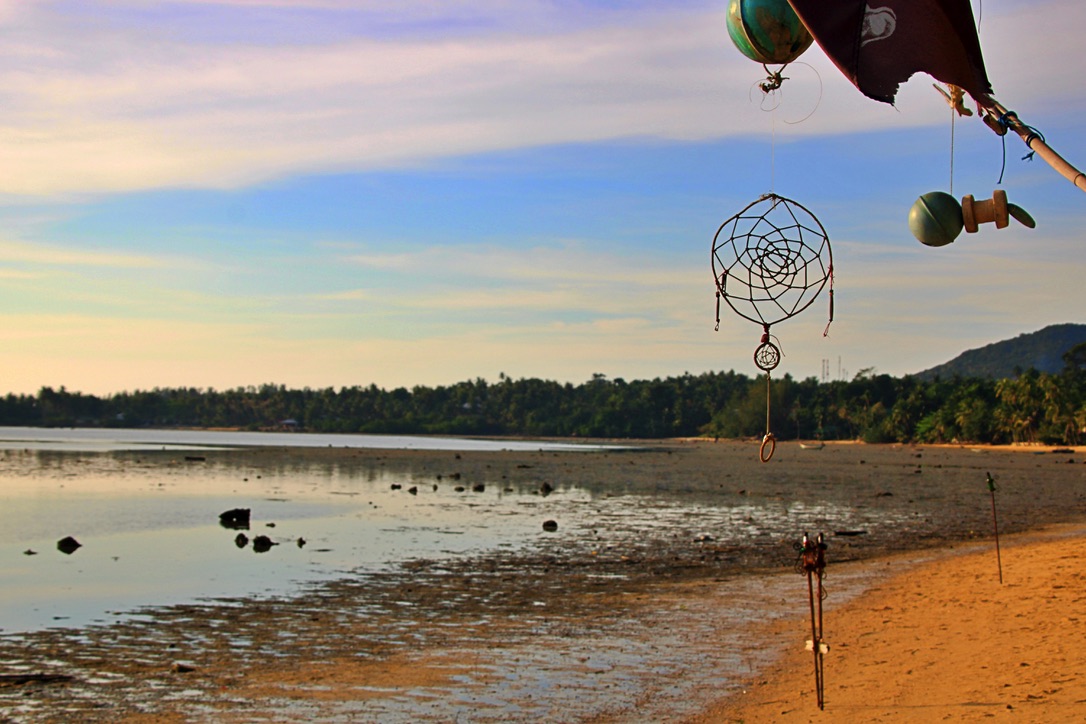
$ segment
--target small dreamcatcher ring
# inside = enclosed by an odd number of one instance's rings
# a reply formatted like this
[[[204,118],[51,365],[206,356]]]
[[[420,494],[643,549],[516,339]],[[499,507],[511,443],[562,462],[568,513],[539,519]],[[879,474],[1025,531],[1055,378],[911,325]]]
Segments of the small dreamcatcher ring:
[[[781,357],[779,348],[771,342],[767,341],[760,344],[754,354],[754,360],[757,367],[767,373],[774,369],[778,366]]]

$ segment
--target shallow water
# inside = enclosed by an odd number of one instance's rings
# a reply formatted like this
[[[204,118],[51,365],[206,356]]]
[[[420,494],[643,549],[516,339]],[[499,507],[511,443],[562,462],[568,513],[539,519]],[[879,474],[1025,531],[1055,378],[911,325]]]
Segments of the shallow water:
[[[760,668],[766,643],[754,621],[807,614],[807,582],[792,572],[792,541],[805,530],[865,534],[831,538],[828,606],[837,606],[889,567],[853,569],[847,560],[977,536],[992,519],[987,473],[1000,481],[1000,511],[1013,531],[1086,511],[1086,467],[1067,456],[889,448],[832,448],[814,453],[784,446],[769,466],[751,462],[757,446],[661,446],[645,452],[460,454],[229,450],[225,451],[0,452],[0,607],[4,620],[0,651],[7,672],[62,674],[63,683],[0,689],[0,708],[25,721],[95,721],[135,714],[182,712],[186,721],[222,721],[226,712],[251,721],[482,721],[675,720]],[[252,530],[280,543],[264,554],[234,545],[236,532],[217,525],[219,511],[238,506],[253,508]],[[71,533],[85,545],[69,557],[56,550],[56,539]],[[800,646],[811,630],[800,623],[783,645]],[[176,674],[176,663],[192,664],[193,674]],[[544,532],[544,520],[557,521],[557,532]],[[541,495],[541,481],[553,483],[553,493]],[[29,538],[39,554],[23,556]]]
[[[58,429],[2,427],[0,439],[0,632],[24,631],[51,625],[82,626],[139,606],[217,597],[290,592],[300,583],[326,579],[360,567],[374,569],[417,556],[464,553],[498,545],[519,531],[472,513],[472,505],[462,505],[450,485],[443,496],[431,496],[405,512],[401,495],[392,495],[391,485],[412,486],[408,475],[327,466],[266,472],[245,469],[245,464],[210,463],[193,453],[228,448],[289,447],[472,451],[529,450],[600,450],[608,447],[565,443],[406,436],[113,429]],[[253,509],[251,538],[261,533],[282,544],[254,559],[252,548],[233,544],[237,534],[216,524],[219,512],[238,507]],[[57,551],[57,542],[68,535],[85,544],[71,556]]]
[[[0,631],[6,633],[111,622],[141,607],[230,597],[290,595],[305,585],[354,573],[380,571],[412,559],[453,559],[539,547],[560,535],[564,549],[587,553],[620,549],[634,554],[640,544],[671,531],[692,541],[699,530],[712,531],[716,544],[766,545],[795,518],[827,518],[858,526],[873,522],[844,506],[717,497],[716,505],[697,498],[605,492],[580,485],[561,485],[546,496],[537,487],[492,480],[465,482],[383,467],[375,462],[300,462],[287,466],[255,466],[250,458],[220,455],[194,460],[180,453],[9,451],[0,452]],[[251,528],[242,532],[220,526],[218,514],[235,507],[251,509]],[[250,538],[266,534],[276,545],[263,554],[235,542],[239,532]],[[58,550],[57,542],[70,535],[83,545],[71,555]],[[560,532],[544,532],[543,521],[557,521]]]
[[[617,446],[545,441],[502,440],[425,436],[317,433],[139,429],[0,427],[0,450],[26,449],[67,451],[174,450],[196,450],[229,447],[319,447],[380,449],[485,451],[580,450],[613,449]]]
[[[0,465],[0,627],[5,633],[52,625],[78,626],[103,620],[138,606],[182,602],[205,598],[288,593],[303,583],[333,578],[350,570],[374,570],[417,557],[454,556],[509,546],[542,535],[541,520],[555,504],[585,499],[583,491],[565,490],[548,501],[524,491],[457,492],[454,484],[417,483],[408,473],[314,465],[284,471],[247,469],[245,464],[185,460],[174,456],[143,459],[114,454],[40,452],[4,453]],[[252,517],[248,531],[229,530],[218,523],[219,513],[234,508],[250,508]],[[239,531],[251,539],[264,534],[278,544],[262,554],[236,544]],[[84,545],[69,556],[58,550],[57,541],[70,535]]]

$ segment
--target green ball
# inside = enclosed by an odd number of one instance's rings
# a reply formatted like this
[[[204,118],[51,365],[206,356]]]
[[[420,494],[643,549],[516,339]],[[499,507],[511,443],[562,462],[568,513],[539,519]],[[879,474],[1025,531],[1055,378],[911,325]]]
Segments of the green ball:
[[[908,220],[909,227],[914,236],[923,244],[934,247],[939,247],[947,245],[954,241],[961,232],[964,226],[961,206],[955,198],[946,192],[936,191],[921,195],[910,209]]]
[[[740,51],[749,58],[763,64],[786,64],[798,57],[812,44],[813,38],[787,0],[729,0],[727,15],[727,28],[732,41]]]

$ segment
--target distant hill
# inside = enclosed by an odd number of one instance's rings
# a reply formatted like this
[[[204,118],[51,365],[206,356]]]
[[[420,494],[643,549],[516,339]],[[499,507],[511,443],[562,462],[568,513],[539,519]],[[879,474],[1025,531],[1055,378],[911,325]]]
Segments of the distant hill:
[[[996,379],[1015,377],[1016,369],[1027,370],[1031,367],[1045,373],[1057,373],[1064,368],[1063,354],[1076,345],[1086,341],[1086,325],[1067,323],[1048,326],[1036,332],[1023,334],[1011,339],[990,344],[980,348],[966,351],[957,357],[945,363],[916,374],[919,379],[930,380],[937,377],[948,379],[956,375],[963,377],[986,377]]]

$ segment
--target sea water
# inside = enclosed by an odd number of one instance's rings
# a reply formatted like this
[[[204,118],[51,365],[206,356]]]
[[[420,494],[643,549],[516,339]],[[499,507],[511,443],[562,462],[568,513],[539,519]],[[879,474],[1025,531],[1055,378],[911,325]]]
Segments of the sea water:
[[[796,517],[834,518],[847,527],[853,514],[846,506],[819,511],[802,502],[736,502],[714,504],[698,499],[603,493],[584,480],[560,484],[551,496],[540,495],[537,487],[512,486],[501,480],[484,480],[484,490],[417,476],[408,469],[344,459],[301,457],[288,465],[255,465],[252,455],[192,454],[200,445],[221,448],[265,439],[320,444],[378,437],[378,444],[465,446],[509,447],[509,442],[370,436],[313,436],[289,434],[261,439],[260,433],[237,433],[0,429],[9,447],[0,451],[0,633],[107,623],[146,607],[233,597],[290,595],[307,585],[359,572],[378,571],[414,559],[472,556],[548,543],[543,521],[561,519],[563,545],[596,544],[588,538],[599,528],[615,546],[639,546],[648,528],[682,531],[693,540],[692,521],[730,537],[738,545],[776,534]],[[251,509],[250,528],[236,531],[219,524],[219,513],[235,508]],[[72,553],[59,551],[57,542],[70,535],[83,545]],[[270,550],[256,553],[252,540],[262,534],[274,543]],[[532,451],[554,444],[520,442]]]

